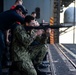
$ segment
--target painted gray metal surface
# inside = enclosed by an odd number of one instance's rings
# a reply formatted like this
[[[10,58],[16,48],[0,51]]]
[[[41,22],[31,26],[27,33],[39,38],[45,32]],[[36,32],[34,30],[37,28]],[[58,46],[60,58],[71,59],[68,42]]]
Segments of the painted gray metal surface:
[[[66,10],[64,14],[64,23],[73,23],[74,22],[74,18],[76,23],[76,7],[74,10],[74,7],[70,7],[67,9]],[[74,13],[75,13],[75,14],[74,15]],[[74,17],[75,15],[75,18]]]
[[[23,0],[23,4],[28,10],[28,14],[32,14],[31,13],[33,10],[34,12],[36,7],[40,7],[40,19],[36,19],[40,22],[42,22],[43,18],[46,22],[49,22],[51,16],[52,18],[53,14],[53,0]],[[14,4],[15,0],[4,0],[4,11],[10,9],[10,7]]]

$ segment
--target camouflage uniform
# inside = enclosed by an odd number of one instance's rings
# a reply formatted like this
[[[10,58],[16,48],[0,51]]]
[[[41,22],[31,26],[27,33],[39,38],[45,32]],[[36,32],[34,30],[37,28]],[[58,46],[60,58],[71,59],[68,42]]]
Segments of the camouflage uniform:
[[[39,63],[37,64],[41,63],[41,60],[42,62],[44,55],[45,57],[46,49],[48,48],[45,47],[45,43],[44,45],[42,41],[40,45],[31,46],[31,43],[37,38],[38,40],[42,40],[38,38],[41,36],[37,37],[35,36],[35,30],[33,29],[29,34],[29,31],[27,31],[24,29],[25,28],[20,25],[18,25],[14,30],[13,34],[12,49],[12,55],[13,61],[22,61],[22,63],[18,65],[19,69],[23,71],[25,73],[26,71],[27,73],[27,75],[37,75],[37,73],[35,69],[33,64],[36,63],[36,64]],[[24,75],[26,74],[22,74]]]

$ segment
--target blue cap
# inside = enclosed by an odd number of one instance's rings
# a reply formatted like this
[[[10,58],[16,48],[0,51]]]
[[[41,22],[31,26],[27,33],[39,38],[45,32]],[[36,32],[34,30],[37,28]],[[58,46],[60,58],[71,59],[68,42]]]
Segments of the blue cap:
[[[23,13],[23,14],[27,14],[28,12],[28,10],[22,5],[18,5],[14,8],[17,10],[21,9]]]

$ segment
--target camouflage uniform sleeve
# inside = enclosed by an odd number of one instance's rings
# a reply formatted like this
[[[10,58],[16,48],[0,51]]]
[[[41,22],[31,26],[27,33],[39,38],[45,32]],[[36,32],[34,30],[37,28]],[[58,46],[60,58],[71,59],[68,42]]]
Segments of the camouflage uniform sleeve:
[[[49,38],[45,35],[47,34],[43,34],[39,37],[37,37],[39,40],[41,44],[43,44],[47,43],[47,38]]]
[[[32,30],[30,34],[28,34],[24,28],[25,27],[23,27],[20,25],[18,26],[17,27],[14,31],[15,38],[16,38],[18,42],[19,40],[19,43],[23,45],[23,46],[27,48],[34,40],[36,38],[35,34],[36,33]]]
[[[36,37],[35,41],[40,42],[38,43],[43,44],[47,43],[48,36],[47,38],[46,33],[45,33],[41,35]]]

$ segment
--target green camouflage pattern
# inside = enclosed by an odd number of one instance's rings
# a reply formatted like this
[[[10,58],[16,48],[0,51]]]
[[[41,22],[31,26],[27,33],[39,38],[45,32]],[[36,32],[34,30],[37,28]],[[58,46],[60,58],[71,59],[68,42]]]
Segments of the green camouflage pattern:
[[[19,69],[23,71],[24,71],[24,74],[22,75],[26,75],[25,73],[26,71],[27,73],[27,75],[32,75],[37,75],[37,73],[34,67],[35,64],[40,64],[44,57],[46,53],[47,48],[45,44],[44,45],[42,41],[41,44],[35,46],[31,46],[31,44],[36,38],[38,42],[39,41],[43,40],[43,37],[40,36],[38,37],[35,36],[36,30],[32,29],[30,32],[25,30],[23,26],[20,25],[16,27],[13,32],[13,36],[12,47],[12,60],[15,61],[22,61],[22,63],[18,65]],[[45,42],[45,39],[44,40]]]

